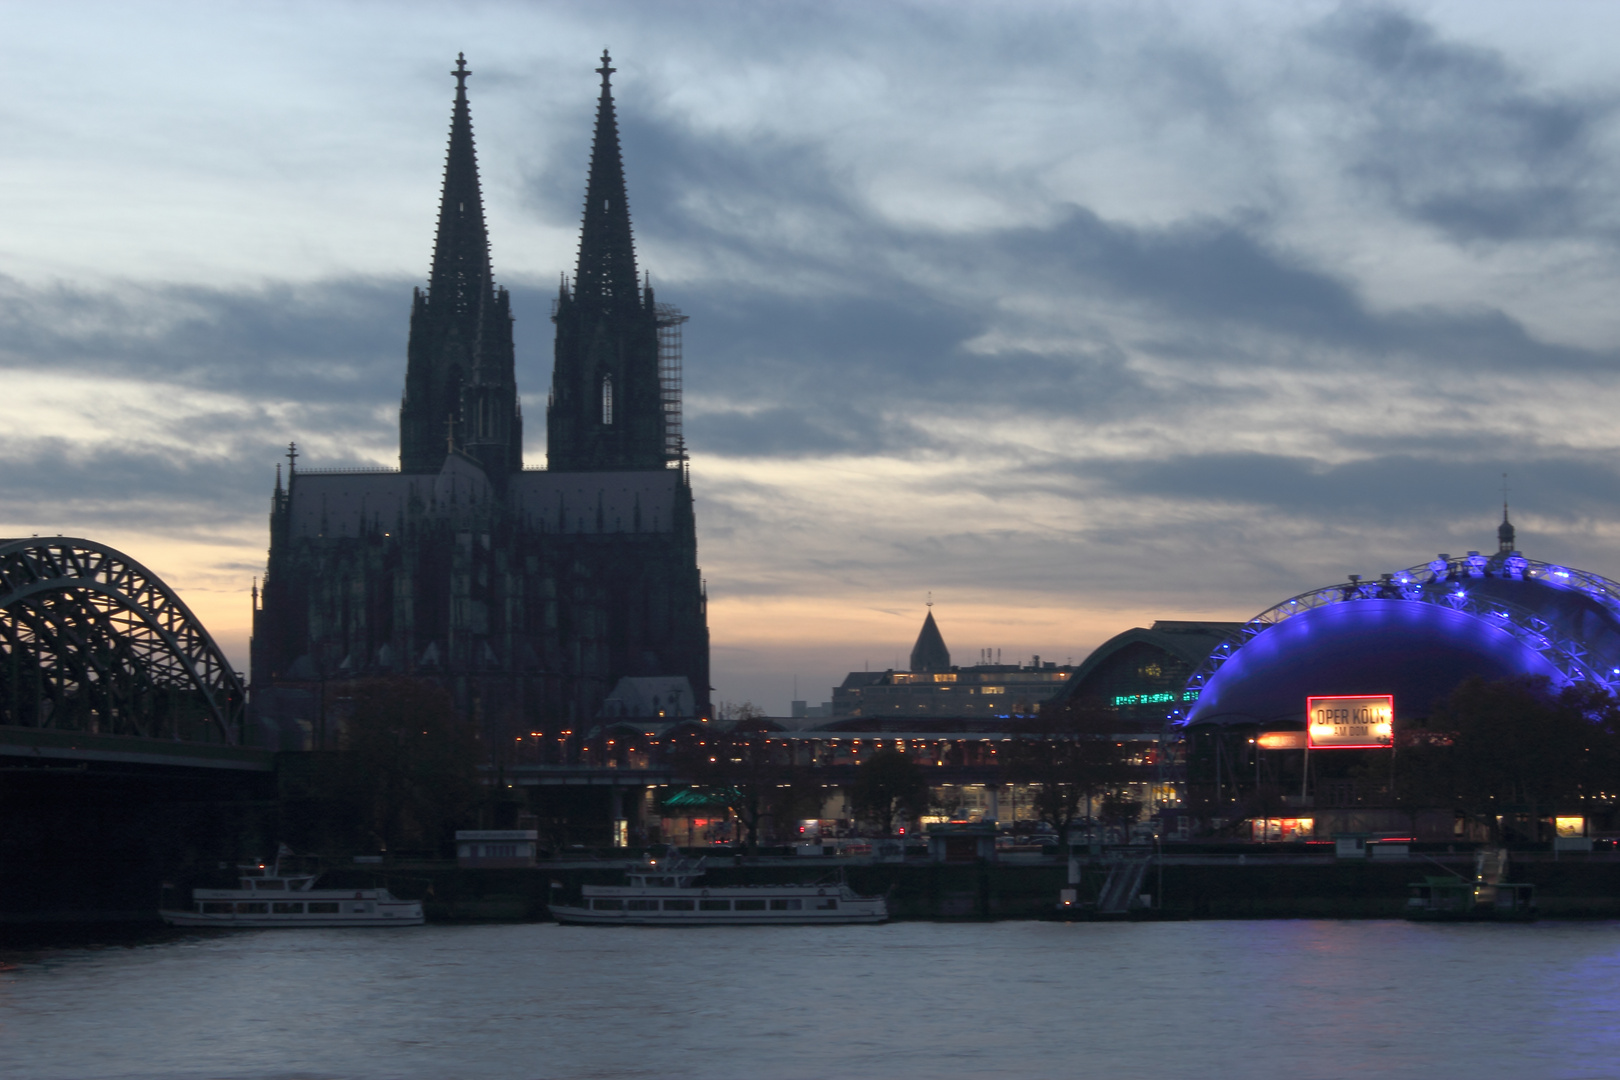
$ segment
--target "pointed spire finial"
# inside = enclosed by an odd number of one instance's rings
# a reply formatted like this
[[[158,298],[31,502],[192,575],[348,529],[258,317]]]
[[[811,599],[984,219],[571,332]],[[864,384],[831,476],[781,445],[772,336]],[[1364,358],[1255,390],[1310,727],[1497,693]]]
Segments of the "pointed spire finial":
[[[472,73],[466,66],[464,53],[458,52],[457,69],[451,73],[457,80],[457,95],[464,95],[466,90],[466,79]]]
[[[1509,513],[1507,473],[1503,472],[1503,515],[1502,524],[1498,527],[1499,553],[1504,554],[1512,553],[1516,546],[1516,531],[1509,519]]]
[[[932,594],[930,590],[927,594],[926,603],[927,608],[931,609],[933,603],[932,598]]]
[[[287,454],[288,462],[288,472],[290,477],[295,468],[296,459],[299,456],[297,451],[295,442],[289,442]]]
[[[604,92],[610,90],[610,76],[617,71],[611,65],[611,59],[608,51],[605,46],[602,56],[602,67],[594,70],[602,76],[602,88]]]

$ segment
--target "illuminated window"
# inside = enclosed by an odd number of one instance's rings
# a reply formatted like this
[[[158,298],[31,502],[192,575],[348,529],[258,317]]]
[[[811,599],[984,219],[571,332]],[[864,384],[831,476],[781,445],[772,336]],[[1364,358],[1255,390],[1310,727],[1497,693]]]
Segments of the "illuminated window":
[[[603,377],[601,396],[602,420],[603,425],[611,425],[613,421],[613,386],[611,374]]]
[[[933,681],[937,683],[953,683],[957,681],[957,675],[954,673],[939,673],[933,675]]]
[[[996,695],[1005,694],[1006,690],[1005,686],[985,686],[981,688],[980,693],[986,695]]]

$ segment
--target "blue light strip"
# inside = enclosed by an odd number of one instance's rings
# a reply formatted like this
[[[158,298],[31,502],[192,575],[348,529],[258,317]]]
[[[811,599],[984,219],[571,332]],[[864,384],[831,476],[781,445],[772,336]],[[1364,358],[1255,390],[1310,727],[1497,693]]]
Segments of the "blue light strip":
[[[1620,669],[1602,671],[1587,664],[1585,647],[1577,641],[1555,638],[1551,625],[1531,609],[1498,599],[1481,600],[1470,596],[1462,582],[1487,575],[1488,561],[1479,555],[1448,560],[1439,559],[1372,581],[1353,580],[1300,594],[1260,613],[1240,629],[1237,641],[1220,644],[1190,678],[1182,700],[1194,700],[1215,673],[1249,641],[1287,619],[1322,606],[1364,599],[1394,599],[1441,604],[1481,619],[1508,632],[1527,647],[1543,656],[1570,682],[1589,682],[1612,691],[1620,686]],[[1534,580],[1551,587],[1581,592],[1602,605],[1620,622],[1620,584],[1596,574],[1529,560],[1514,553],[1500,564],[1498,575],[1508,580]]]

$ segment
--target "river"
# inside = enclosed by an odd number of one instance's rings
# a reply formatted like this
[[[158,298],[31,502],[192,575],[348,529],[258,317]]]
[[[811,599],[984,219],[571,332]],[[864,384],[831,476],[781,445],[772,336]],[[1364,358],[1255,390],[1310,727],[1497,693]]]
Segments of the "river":
[[[405,930],[279,930],[205,933],[139,945],[11,953],[0,975],[0,1073],[10,1080],[118,1078],[546,1078],[796,1078],[1310,1077],[1620,1077],[1620,924],[1418,925],[1396,922],[1273,921],[1103,924],[910,922],[871,927],[657,929],[564,927],[551,924],[434,926]]]

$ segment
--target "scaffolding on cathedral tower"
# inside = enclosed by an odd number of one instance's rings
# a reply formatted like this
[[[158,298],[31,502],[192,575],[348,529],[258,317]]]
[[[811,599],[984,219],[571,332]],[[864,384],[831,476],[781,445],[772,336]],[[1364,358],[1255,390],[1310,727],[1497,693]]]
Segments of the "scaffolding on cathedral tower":
[[[686,457],[682,424],[682,325],[689,319],[675,305],[658,302],[655,306],[656,316],[660,388],[665,421],[665,450],[667,461],[678,466]]]

